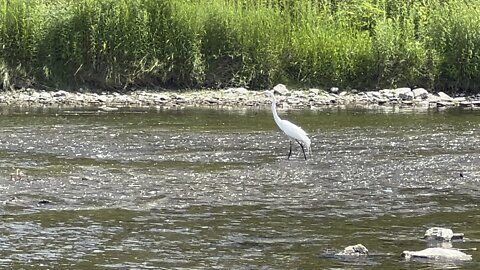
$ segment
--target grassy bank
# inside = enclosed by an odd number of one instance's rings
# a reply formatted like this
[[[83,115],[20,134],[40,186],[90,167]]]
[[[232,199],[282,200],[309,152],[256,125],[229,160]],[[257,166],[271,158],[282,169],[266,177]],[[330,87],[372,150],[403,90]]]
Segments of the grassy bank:
[[[4,89],[10,84],[23,85],[34,84],[52,87],[83,87],[119,88],[135,85],[173,87],[213,87],[246,86],[253,88],[266,88],[280,82],[311,87],[336,86],[358,88],[376,88],[400,86],[419,86],[441,90],[480,92],[480,0],[427,0],[421,1],[405,0],[325,0],[303,1],[281,0],[56,0],[0,0],[0,83]]]

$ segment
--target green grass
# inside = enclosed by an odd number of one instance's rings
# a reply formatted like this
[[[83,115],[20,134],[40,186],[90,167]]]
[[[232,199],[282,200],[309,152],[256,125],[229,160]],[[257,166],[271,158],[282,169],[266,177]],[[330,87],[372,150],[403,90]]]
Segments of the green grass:
[[[0,0],[0,86],[6,89],[13,85],[19,87],[31,84],[44,87],[75,89],[81,87],[128,90],[132,86],[157,86],[175,88],[219,88],[233,86],[245,86],[256,89],[270,87],[280,82],[310,87],[379,88],[401,86],[421,86],[435,90],[480,92],[480,0],[427,0],[423,1],[379,0],[321,0],[305,1],[283,0],[21,0]]]

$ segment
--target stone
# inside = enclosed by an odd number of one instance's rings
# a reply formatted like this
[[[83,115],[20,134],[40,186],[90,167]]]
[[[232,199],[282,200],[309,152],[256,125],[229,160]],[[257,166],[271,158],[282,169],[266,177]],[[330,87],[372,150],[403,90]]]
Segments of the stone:
[[[396,98],[395,90],[389,89],[381,89],[383,90],[379,90],[379,93],[383,95],[385,97],[390,99],[392,98]]]
[[[64,97],[68,95],[68,92],[67,92],[63,90],[58,90],[60,91],[56,91],[52,93],[52,97]]]
[[[440,92],[437,94],[442,101],[451,101],[452,99],[449,95],[443,92]]]
[[[411,92],[411,88],[407,87],[400,87],[402,88],[397,88],[394,90],[393,90],[395,95],[398,97],[402,94],[405,94]]]
[[[360,244],[355,244],[357,245],[353,245],[345,247],[344,250],[338,253],[335,254],[338,256],[359,256],[368,255],[368,250],[364,245]]]
[[[437,102],[436,103],[437,107],[444,107],[455,106],[455,103],[447,101],[439,101]]]
[[[116,107],[111,107],[109,106],[103,105],[99,107],[99,109],[100,111],[109,112],[117,111],[120,110]]]
[[[242,87],[237,87],[239,88],[229,88],[228,87],[227,92],[234,94],[240,95],[244,95],[248,93],[248,90],[246,88]]]
[[[432,227],[434,228],[430,228],[425,232],[424,237],[424,239],[431,240],[437,240],[446,241],[450,241],[453,235],[453,231],[450,229],[438,227]]]
[[[473,107],[480,107],[480,101],[472,101],[471,103]]]
[[[383,96],[380,92],[376,91],[369,91],[365,93],[367,94],[366,95],[369,97],[374,97],[376,99],[382,99],[383,97]]]
[[[330,90],[331,93],[338,93],[339,92],[339,88],[337,87],[331,87]]]
[[[303,98],[307,97],[306,96],[304,91],[300,91],[296,90],[298,91],[293,91],[293,95],[297,97]]]
[[[466,101],[466,98],[464,97],[455,97],[454,99],[453,97],[453,102],[458,103]]]
[[[210,104],[219,104],[220,102],[220,100],[216,98],[212,97],[208,97],[210,98],[205,99],[206,102]]]
[[[412,94],[413,93],[415,99],[427,99],[429,94],[427,90],[423,88],[416,88],[412,90]]]
[[[405,88],[399,88],[395,89],[395,95],[399,98],[403,100],[413,100],[414,96],[413,91],[412,93],[411,88],[403,87]]]
[[[298,98],[288,98],[287,101],[288,104],[295,105],[301,104],[301,100]]]
[[[424,260],[449,261],[468,261],[472,260],[472,256],[460,251],[455,249],[441,248],[427,248],[420,251],[403,251],[402,256],[407,260],[413,260],[417,259]]]
[[[96,100],[99,102],[103,103],[107,102],[107,97],[104,95],[96,95]]]
[[[316,95],[318,95],[320,92],[320,90],[315,88],[311,89],[309,89],[309,93]]]
[[[277,84],[273,89],[273,92],[283,96],[288,95],[290,91],[289,91],[285,85],[281,84]]]
[[[452,229],[437,227],[432,227],[427,230],[424,235],[424,239],[430,240],[443,241],[449,241],[454,240],[463,239],[464,234],[462,233],[453,233]]]

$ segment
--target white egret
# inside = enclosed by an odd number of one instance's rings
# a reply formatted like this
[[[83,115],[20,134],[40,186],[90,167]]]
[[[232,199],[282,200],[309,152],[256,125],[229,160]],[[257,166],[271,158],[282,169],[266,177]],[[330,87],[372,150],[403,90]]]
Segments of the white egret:
[[[290,141],[290,148],[289,153],[287,159],[289,159],[291,155],[292,151],[292,141],[296,141],[300,146],[303,152],[306,161],[307,160],[307,156],[305,152],[305,148],[306,146],[307,153],[311,154],[311,150],[310,145],[311,145],[311,141],[308,137],[306,132],[300,127],[286,120],[282,120],[278,115],[276,109],[276,99],[274,93],[268,90],[264,92],[267,97],[271,98],[272,102],[272,111],[274,120],[279,128],[289,137]]]

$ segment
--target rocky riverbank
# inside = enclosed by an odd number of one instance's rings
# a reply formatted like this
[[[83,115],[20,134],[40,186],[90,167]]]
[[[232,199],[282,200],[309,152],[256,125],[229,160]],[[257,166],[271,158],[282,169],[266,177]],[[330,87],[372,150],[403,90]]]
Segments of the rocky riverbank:
[[[223,90],[210,90],[178,92],[152,91],[133,91],[125,94],[116,92],[104,93],[55,91],[45,91],[28,88],[23,90],[0,92],[0,106],[43,107],[97,107],[101,110],[112,111],[125,107],[155,107],[170,108],[194,106],[227,107],[253,107],[268,106],[270,102],[261,91],[251,91],[244,88],[231,88]],[[452,97],[442,92],[433,93],[423,88],[412,89],[407,87],[392,89],[385,89],[377,91],[343,91],[334,87],[328,90],[315,89],[301,90],[289,90],[284,85],[280,84],[273,88],[278,100],[279,107],[285,108],[312,109],[330,106],[357,106],[373,108],[382,107],[418,107],[423,108],[446,107],[461,107],[475,109],[480,109],[480,95]]]

